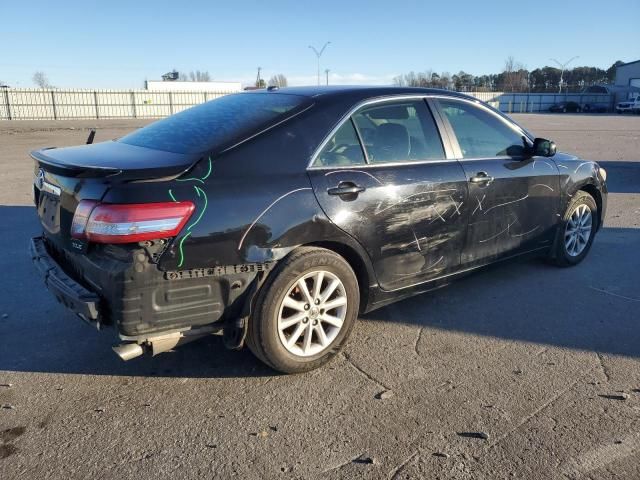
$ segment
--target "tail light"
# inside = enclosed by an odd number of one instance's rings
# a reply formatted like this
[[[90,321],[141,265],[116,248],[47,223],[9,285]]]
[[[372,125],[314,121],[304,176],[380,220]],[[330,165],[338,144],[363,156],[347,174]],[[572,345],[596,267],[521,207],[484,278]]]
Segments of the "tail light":
[[[192,202],[177,202],[134,204],[102,204],[92,201],[82,200],[76,209],[72,223],[71,230],[72,237],[99,243],[132,243],[166,237],[176,236],[184,226],[193,212],[195,207]]]

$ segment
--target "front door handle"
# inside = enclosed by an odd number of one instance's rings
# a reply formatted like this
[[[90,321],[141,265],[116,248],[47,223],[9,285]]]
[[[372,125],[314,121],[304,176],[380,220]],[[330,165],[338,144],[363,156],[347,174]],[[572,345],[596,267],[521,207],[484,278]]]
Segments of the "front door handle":
[[[358,185],[352,182],[339,182],[338,186],[327,189],[327,193],[330,195],[356,195],[366,190],[366,188]]]
[[[495,177],[489,176],[486,172],[483,171],[479,172],[474,176],[469,179],[470,182],[476,184],[493,182],[494,178]]]

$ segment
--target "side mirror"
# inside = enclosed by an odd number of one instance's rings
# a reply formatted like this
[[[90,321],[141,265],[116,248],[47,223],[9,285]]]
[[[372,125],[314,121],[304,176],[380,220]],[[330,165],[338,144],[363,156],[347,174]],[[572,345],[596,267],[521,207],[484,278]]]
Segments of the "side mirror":
[[[538,156],[551,157],[555,155],[557,150],[554,142],[543,138],[535,138],[533,143],[532,152],[534,156]]]

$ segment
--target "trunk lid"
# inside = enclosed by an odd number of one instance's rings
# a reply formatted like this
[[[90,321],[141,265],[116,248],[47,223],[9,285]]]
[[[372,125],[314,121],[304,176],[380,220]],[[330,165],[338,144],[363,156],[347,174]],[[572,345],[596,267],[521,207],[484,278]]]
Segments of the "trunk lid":
[[[71,225],[77,205],[82,200],[101,200],[112,185],[126,182],[164,180],[174,178],[186,171],[198,160],[198,156],[173,153],[110,141],[95,144],[71,147],[42,149],[30,153],[36,162],[34,184],[34,201],[46,237],[56,249],[83,252],[86,248],[86,243],[70,237]]]

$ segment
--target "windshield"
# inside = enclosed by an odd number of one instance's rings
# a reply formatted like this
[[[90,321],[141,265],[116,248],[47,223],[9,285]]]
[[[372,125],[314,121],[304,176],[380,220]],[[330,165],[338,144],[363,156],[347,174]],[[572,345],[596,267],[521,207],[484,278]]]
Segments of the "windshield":
[[[305,97],[280,93],[276,94],[264,93],[240,93],[222,97],[186,110],[151,124],[122,137],[117,141],[127,144],[182,154],[203,153],[244,135],[250,135],[285,117],[286,113],[300,107],[307,101]]]

